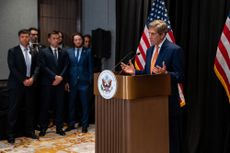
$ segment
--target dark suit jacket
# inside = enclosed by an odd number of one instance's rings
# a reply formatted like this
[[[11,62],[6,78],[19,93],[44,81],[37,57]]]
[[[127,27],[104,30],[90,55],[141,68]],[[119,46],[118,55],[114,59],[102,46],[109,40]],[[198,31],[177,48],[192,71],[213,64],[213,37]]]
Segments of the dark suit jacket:
[[[46,48],[44,45],[40,44],[33,44],[35,45],[30,45],[31,50],[34,52],[39,53],[42,49]]]
[[[8,80],[8,86],[9,88],[13,88],[23,86],[23,81],[27,78],[26,75],[26,65],[24,57],[21,49],[19,45],[13,48],[9,49],[8,54],[8,65],[10,72]],[[39,68],[37,66],[37,54],[32,51],[30,51],[31,57],[32,57],[31,70],[31,77],[35,78],[34,79],[35,82],[36,80],[39,72]]]
[[[41,74],[40,83],[42,85],[52,85],[53,81],[55,80],[55,76],[58,75],[62,76],[64,80],[65,78],[68,65],[68,57],[66,51],[64,50],[59,49],[58,52],[58,60],[56,60],[50,47],[48,47],[46,48],[41,50],[39,54],[39,60],[38,58],[40,69]]]
[[[171,77],[171,84],[172,94],[169,98],[169,113],[172,115],[178,114],[180,111],[178,90],[177,83],[182,83],[184,79],[184,75],[183,70],[184,72],[183,61],[183,56],[182,49],[178,46],[176,44],[172,43],[166,39],[162,45],[155,65],[161,66],[162,68],[164,61],[167,68],[167,70]],[[146,63],[145,67],[143,71],[139,71],[137,70],[136,69],[135,74],[150,74],[150,72],[151,60],[154,49],[154,46],[152,46],[147,50],[146,57]]]
[[[69,48],[67,51],[69,59],[68,79],[68,81],[71,87],[72,86],[76,85],[78,81],[86,81],[90,83],[91,85],[92,81],[93,73],[91,50],[89,49],[83,48],[81,54],[80,60],[77,63],[77,59],[75,56],[75,48]]]

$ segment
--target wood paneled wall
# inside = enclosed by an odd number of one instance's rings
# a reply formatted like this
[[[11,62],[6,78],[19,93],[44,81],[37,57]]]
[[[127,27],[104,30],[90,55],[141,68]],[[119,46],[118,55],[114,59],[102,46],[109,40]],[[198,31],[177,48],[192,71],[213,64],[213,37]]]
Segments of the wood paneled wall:
[[[81,32],[81,24],[82,4],[81,0],[38,0],[39,18],[40,38],[41,43],[47,45],[48,45],[47,38],[48,33],[54,30],[58,30],[63,32],[64,34],[64,44],[70,46],[72,45],[71,36],[74,32]]]

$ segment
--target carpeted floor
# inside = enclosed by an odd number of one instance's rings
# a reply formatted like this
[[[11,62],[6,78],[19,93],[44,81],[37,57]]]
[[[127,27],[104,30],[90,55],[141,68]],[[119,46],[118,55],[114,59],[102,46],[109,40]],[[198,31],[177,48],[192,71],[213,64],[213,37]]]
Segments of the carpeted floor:
[[[40,137],[39,140],[35,140],[28,138],[22,137],[16,138],[16,142],[14,145],[8,144],[6,140],[2,141],[0,141],[0,153],[94,153],[95,151],[95,127],[94,125],[90,125],[89,130],[89,132],[85,134],[81,133],[81,129],[80,128],[66,133],[66,136],[61,136],[56,134],[55,131],[55,127],[49,128],[45,137]],[[35,132],[38,134],[39,130]]]

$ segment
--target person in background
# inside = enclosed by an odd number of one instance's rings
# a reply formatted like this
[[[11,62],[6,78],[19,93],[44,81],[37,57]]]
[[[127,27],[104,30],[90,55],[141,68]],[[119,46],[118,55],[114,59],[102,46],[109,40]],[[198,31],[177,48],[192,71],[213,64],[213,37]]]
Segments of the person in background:
[[[29,45],[31,50],[36,54],[39,54],[40,50],[44,48],[45,48],[45,46],[39,43],[39,31],[38,29],[34,27],[30,27],[29,29],[30,35],[29,34],[30,38]],[[35,84],[35,92],[34,96],[36,97],[34,97],[35,103],[35,108],[39,108],[40,104],[40,99],[41,101],[40,97],[41,93],[40,83],[39,85],[40,81],[40,77],[38,73],[38,75],[37,80]],[[34,125],[36,129],[39,129],[38,120],[39,109],[35,109],[35,112]],[[39,69],[40,69],[39,65],[38,68]],[[36,60],[38,60],[37,58]]]
[[[35,134],[34,127],[34,82],[36,81],[38,73],[37,62],[36,58],[37,54],[29,48],[29,42],[29,32],[27,29],[23,29],[18,32],[19,45],[13,48],[9,49],[8,54],[8,58],[7,60],[10,73],[8,79],[9,97],[9,101],[10,105],[8,114],[7,119],[7,138],[8,142],[12,144],[15,143],[15,132],[16,134],[15,127],[19,111],[19,107],[23,104],[25,105],[25,115],[24,119],[25,127],[24,135],[33,139],[38,139],[38,136]]]
[[[84,35],[84,47],[87,48],[91,48],[91,36],[87,34],[88,35]]]
[[[93,93],[93,83],[92,86],[91,85],[89,94],[90,98],[90,111],[89,122],[94,124],[95,122],[95,97]],[[83,36],[84,40],[84,47],[86,48],[90,48],[91,52],[92,52],[91,45],[91,36],[88,34],[87,34]],[[95,58],[97,57],[93,55],[93,53],[91,53],[93,62],[93,73],[96,72],[95,70],[95,66],[98,64],[98,60],[100,59]]]
[[[64,102],[64,82],[67,70],[68,64],[68,56],[65,50],[63,50],[58,47],[59,43],[59,36],[58,32],[54,31],[48,34],[48,41],[50,45],[50,46],[44,49],[42,49],[39,55],[39,61],[41,76],[41,80],[40,82],[42,91],[41,96],[40,112],[39,123],[40,127],[40,131],[39,135],[41,136],[45,136],[49,121],[48,115],[49,107],[51,104],[53,106],[55,111],[55,115],[56,133],[63,136],[65,133],[62,128],[63,128],[63,118],[64,108],[63,110]]]
[[[69,48],[69,47],[65,45],[63,41],[64,41],[64,36],[63,32],[59,31],[57,31],[59,36],[59,46],[58,47],[62,49],[66,49],[65,50]]]
[[[38,53],[39,53],[39,51],[43,48],[45,48],[45,46],[39,43],[39,30],[38,29],[34,27],[30,27],[29,29],[30,35],[30,43],[29,41],[30,48],[34,50]]]
[[[181,110],[179,102],[179,94],[177,86],[178,83],[182,83],[184,80],[184,72],[183,55],[181,47],[167,40],[166,35],[168,31],[167,25],[164,21],[160,20],[154,20],[153,22],[149,23],[148,28],[150,41],[152,46],[147,50],[146,55],[146,63],[143,71],[135,70],[134,65],[129,60],[129,64],[121,63],[121,67],[124,72],[134,75],[145,74],[155,75],[160,74],[169,74],[171,77],[171,88],[172,94],[169,98],[169,126],[170,148],[170,153],[182,153],[182,146],[181,146],[183,138],[181,134],[182,128],[182,123]]]
[[[74,126],[76,122],[76,117],[79,112],[80,108],[76,107],[81,106],[81,116],[82,130],[83,134],[88,132],[89,120],[89,91],[92,84],[92,79],[93,75],[92,68],[92,61],[91,50],[84,47],[83,46],[83,36],[79,33],[75,33],[72,37],[73,42],[74,46],[73,48],[69,48],[67,51],[69,59],[69,65],[68,78],[66,86],[66,90],[69,91],[68,115],[68,126],[66,130],[64,131],[69,131],[76,128]],[[80,103],[81,105],[77,105]]]

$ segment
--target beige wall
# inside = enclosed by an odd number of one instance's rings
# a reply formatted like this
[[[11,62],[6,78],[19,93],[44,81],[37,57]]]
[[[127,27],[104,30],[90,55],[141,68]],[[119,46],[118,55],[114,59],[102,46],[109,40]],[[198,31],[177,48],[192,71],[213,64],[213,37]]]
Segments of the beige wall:
[[[23,28],[27,28],[33,26],[37,27],[38,22],[37,7],[37,0],[7,0],[3,1],[4,0],[0,1],[0,35],[1,33],[0,40],[0,80],[9,78],[8,77],[8,72],[9,74],[7,63],[7,55],[8,49],[17,45],[18,43],[18,38],[17,34],[19,30]]]
[[[91,34],[91,30],[97,29],[98,28],[102,28],[106,30],[110,30],[112,35],[112,39],[111,48],[112,48],[111,53],[111,58],[102,60],[102,69],[111,69],[115,64],[115,50],[116,30],[116,0],[82,0],[82,6],[83,4],[82,13],[82,30],[83,34]]]
[[[8,72],[9,74],[7,63],[7,55],[8,49],[18,44],[18,40],[17,33],[19,29],[23,28],[27,28],[33,26],[38,27],[38,21],[37,0],[7,0],[5,1],[0,1],[0,35],[1,33],[0,40],[0,80],[8,78]],[[112,35],[112,54],[110,59],[103,60],[102,67],[104,68],[102,69],[111,68],[115,65],[115,52],[116,18],[115,14],[116,4],[115,6],[116,0],[82,0],[82,30],[83,34],[91,34],[91,30],[98,28],[102,28],[111,31]]]

